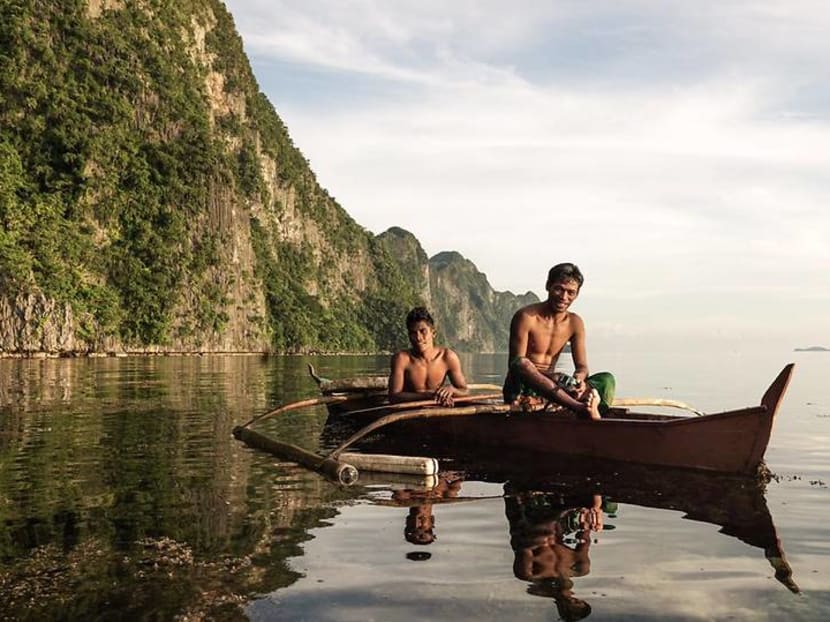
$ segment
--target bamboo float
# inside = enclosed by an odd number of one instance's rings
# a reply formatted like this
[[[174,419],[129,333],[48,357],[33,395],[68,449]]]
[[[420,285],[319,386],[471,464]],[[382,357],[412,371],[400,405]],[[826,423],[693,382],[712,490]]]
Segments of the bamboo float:
[[[361,397],[340,395],[305,399],[284,405],[257,416],[233,430],[234,437],[252,447],[263,450],[283,460],[294,462],[346,485],[351,485],[359,479],[358,469],[402,474],[433,475],[438,472],[438,462],[434,458],[387,455],[379,454],[349,454],[349,458],[353,458],[355,463],[348,459],[323,456],[291,444],[282,442],[251,430],[249,426],[266,418],[285,412],[315,405],[343,403]]]
[[[322,474],[344,485],[351,485],[358,481],[360,471],[369,471],[423,476],[435,476],[440,468],[435,458],[374,454],[342,453],[338,456],[325,456],[306,450],[295,445],[276,440],[245,427],[239,426],[233,430],[234,437],[244,442],[250,447],[263,450],[283,460],[293,462]]]
[[[419,475],[385,472],[361,471],[359,481],[361,486],[375,486],[387,488],[391,490],[404,490],[413,491],[424,493],[431,491],[438,485],[440,479],[435,475]]]
[[[371,454],[349,453],[343,452],[338,456],[338,460],[345,461],[360,470],[428,476],[437,474],[439,469],[438,461],[434,458],[405,456],[384,454]]]

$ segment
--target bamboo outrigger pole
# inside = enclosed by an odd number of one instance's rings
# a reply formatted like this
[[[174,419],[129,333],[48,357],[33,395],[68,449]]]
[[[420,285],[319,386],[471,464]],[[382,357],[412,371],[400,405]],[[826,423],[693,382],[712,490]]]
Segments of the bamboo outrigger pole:
[[[242,426],[237,426],[233,431],[234,437],[252,447],[263,450],[284,460],[291,461],[324,475],[344,485],[350,485],[356,482],[358,478],[358,471],[353,465],[339,461],[337,457],[323,456],[303,449],[294,445],[278,441]]]
[[[703,416],[705,413],[683,402],[675,400],[658,398],[614,398],[612,406],[615,407],[641,406],[648,406],[671,407],[687,410],[694,413],[699,416]]]
[[[348,396],[325,396],[302,400],[283,405],[254,417],[240,427],[247,428],[254,423],[262,420],[288,411],[317,405],[339,403],[345,402],[355,398],[351,398]]]
[[[251,425],[262,420],[285,412],[315,405],[341,403],[363,397],[339,395],[305,399],[284,405],[254,417],[244,424],[233,429],[233,436],[251,447],[265,451],[283,460],[293,462],[323,475],[343,485],[351,485],[357,482],[359,475],[358,468],[376,471],[433,475],[438,472],[438,464],[434,458],[370,454],[350,454],[334,456],[323,456],[292,444],[276,440],[250,429]]]
[[[428,400],[423,400],[388,404],[344,412],[343,414],[347,415],[362,414],[382,410],[391,411],[404,410],[428,407],[439,407],[439,404],[433,399]],[[453,398],[454,403],[463,403],[504,398],[502,392],[500,392],[475,395],[462,396]]]

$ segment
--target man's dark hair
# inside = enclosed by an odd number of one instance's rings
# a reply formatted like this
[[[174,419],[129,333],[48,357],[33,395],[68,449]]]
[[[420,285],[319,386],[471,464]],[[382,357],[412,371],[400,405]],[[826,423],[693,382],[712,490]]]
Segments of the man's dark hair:
[[[435,541],[437,537],[434,532],[434,526],[435,520],[434,515],[430,514],[428,524],[424,526],[419,524],[418,520],[419,506],[411,506],[406,520],[404,534],[405,540],[413,544],[420,545],[428,545]]]
[[[416,323],[420,321],[424,321],[434,328],[435,324],[434,319],[426,308],[421,306],[413,308],[407,315],[406,320],[407,330]]]
[[[552,267],[549,272],[546,285],[547,287],[556,282],[560,282],[566,280],[576,280],[580,289],[584,281],[584,277],[578,267],[572,263],[561,263]]]

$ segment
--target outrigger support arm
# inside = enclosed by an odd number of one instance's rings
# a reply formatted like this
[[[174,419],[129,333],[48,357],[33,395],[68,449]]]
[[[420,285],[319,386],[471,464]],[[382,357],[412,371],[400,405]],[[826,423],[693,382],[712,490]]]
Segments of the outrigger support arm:
[[[329,458],[336,458],[351,445],[376,430],[396,422],[410,419],[439,417],[466,416],[484,413],[507,412],[511,410],[511,406],[507,404],[491,405],[479,405],[448,408],[424,408],[406,412],[388,415],[380,418],[360,429],[328,454]]]
[[[348,401],[355,398],[339,395],[341,396],[328,396],[312,398],[286,404],[254,417],[240,427],[247,428],[253,424],[266,418],[280,414],[284,412],[317,405],[339,403]]]

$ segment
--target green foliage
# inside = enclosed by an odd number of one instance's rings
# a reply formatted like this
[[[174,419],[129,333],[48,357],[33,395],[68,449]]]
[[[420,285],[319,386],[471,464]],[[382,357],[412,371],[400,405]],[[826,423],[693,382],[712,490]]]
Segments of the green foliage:
[[[239,182],[240,188],[246,196],[251,197],[260,192],[263,185],[259,169],[259,162],[254,147],[250,142],[246,142],[239,150],[236,158],[237,172],[236,176]]]
[[[380,239],[372,238],[370,242],[370,249],[378,282],[376,291],[367,293],[363,301],[360,313],[361,320],[372,328],[375,341],[380,349],[388,351],[399,349],[407,344],[405,317],[410,308],[424,304],[414,287],[418,280],[403,274],[398,261],[389,251],[386,245]]]
[[[318,298],[308,294],[302,284],[316,272],[309,250],[287,244],[274,244],[262,224],[257,219],[251,219],[252,241],[256,257],[256,273],[262,282],[265,289],[274,349],[281,352],[320,351],[370,351],[377,347],[370,333],[360,319],[356,306],[350,300],[339,300],[328,306],[322,305]]]
[[[23,183],[23,174],[21,161],[14,148],[5,142],[0,142],[0,222],[2,226],[0,230],[0,291],[9,292],[18,290],[26,286],[32,272],[33,257],[26,249],[22,238],[25,233],[26,214],[20,199],[20,195]]]
[[[218,0],[150,0],[113,7],[91,18],[87,1],[6,0],[0,7],[0,259],[0,290],[5,296],[38,292],[73,307],[81,336],[93,346],[111,335],[135,345],[165,344],[177,337],[198,337],[221,332],[229,322],[228,307],[252,302],[230,300],[232,278],[222,272],[228,260],[227,211],[254,205],[268,217],[251,221],[251,237],[256,260],[255,272],[265,292],[268,317],[251,319],[272,336],[273,349],[280,352],[393,350],[406,345],[404,318],[424,289],[420,255],[401,261],[398,251],[359,226],[317,182],[305,158],[254,79],[229,13]],[[221,72],[229,101],[245,102],[245,113],[211,106],[206,85],[209,70]],[[300,218],[317,246],[286,242],[278,233],[286,218]],[[348,257],[366,264],[365,291],[353,291],[339,272]],[[263,156],[274,161],[277,179],[263,180]],[[193,32],[194,26],[205,29],[204,50]],[[292,204],[281,205],[283,190]],[[188,317],[173,317],[183,307]]]
[[[271,103],[262,92],[248,95],[246,102],[252,121],[252,128],[258,132],[262,138],[262,149],[277,162],[279,179],[283,183],[295,185],[301,185],[305,176],[310,176],[308,162],[299,150],[295,147],[286,127],[276,113]]]
[[[15,2],[4,8],[0,26],[0,104],[0,158],[3,174],[0,213],[5,225],[0,238],[0,281],[7,292],[43,291],[48,297],[70,302],[86,321],[82,330],[114,332],[135,343],[164,343],[185,272],[197,276],[216,261],[216,244],[198,244],[201,237],[211,232],[192,229],[193,217],[204,211],[211,179],[232,178],[235,169],[224,160],[224,146],[212,137],[201,68],[191,60],[182,37],[196,7],[205,3],[150,2],[149,11],[136,6],[105,12],[96,19],[87,17],[85,1],[56,3]],[[207,305],[221,304],[223,293],[213,291],[207,295]],[[219,311],[205,321],[218,327],[226,320]],[[242,187],[257,186],[245,168]]]

